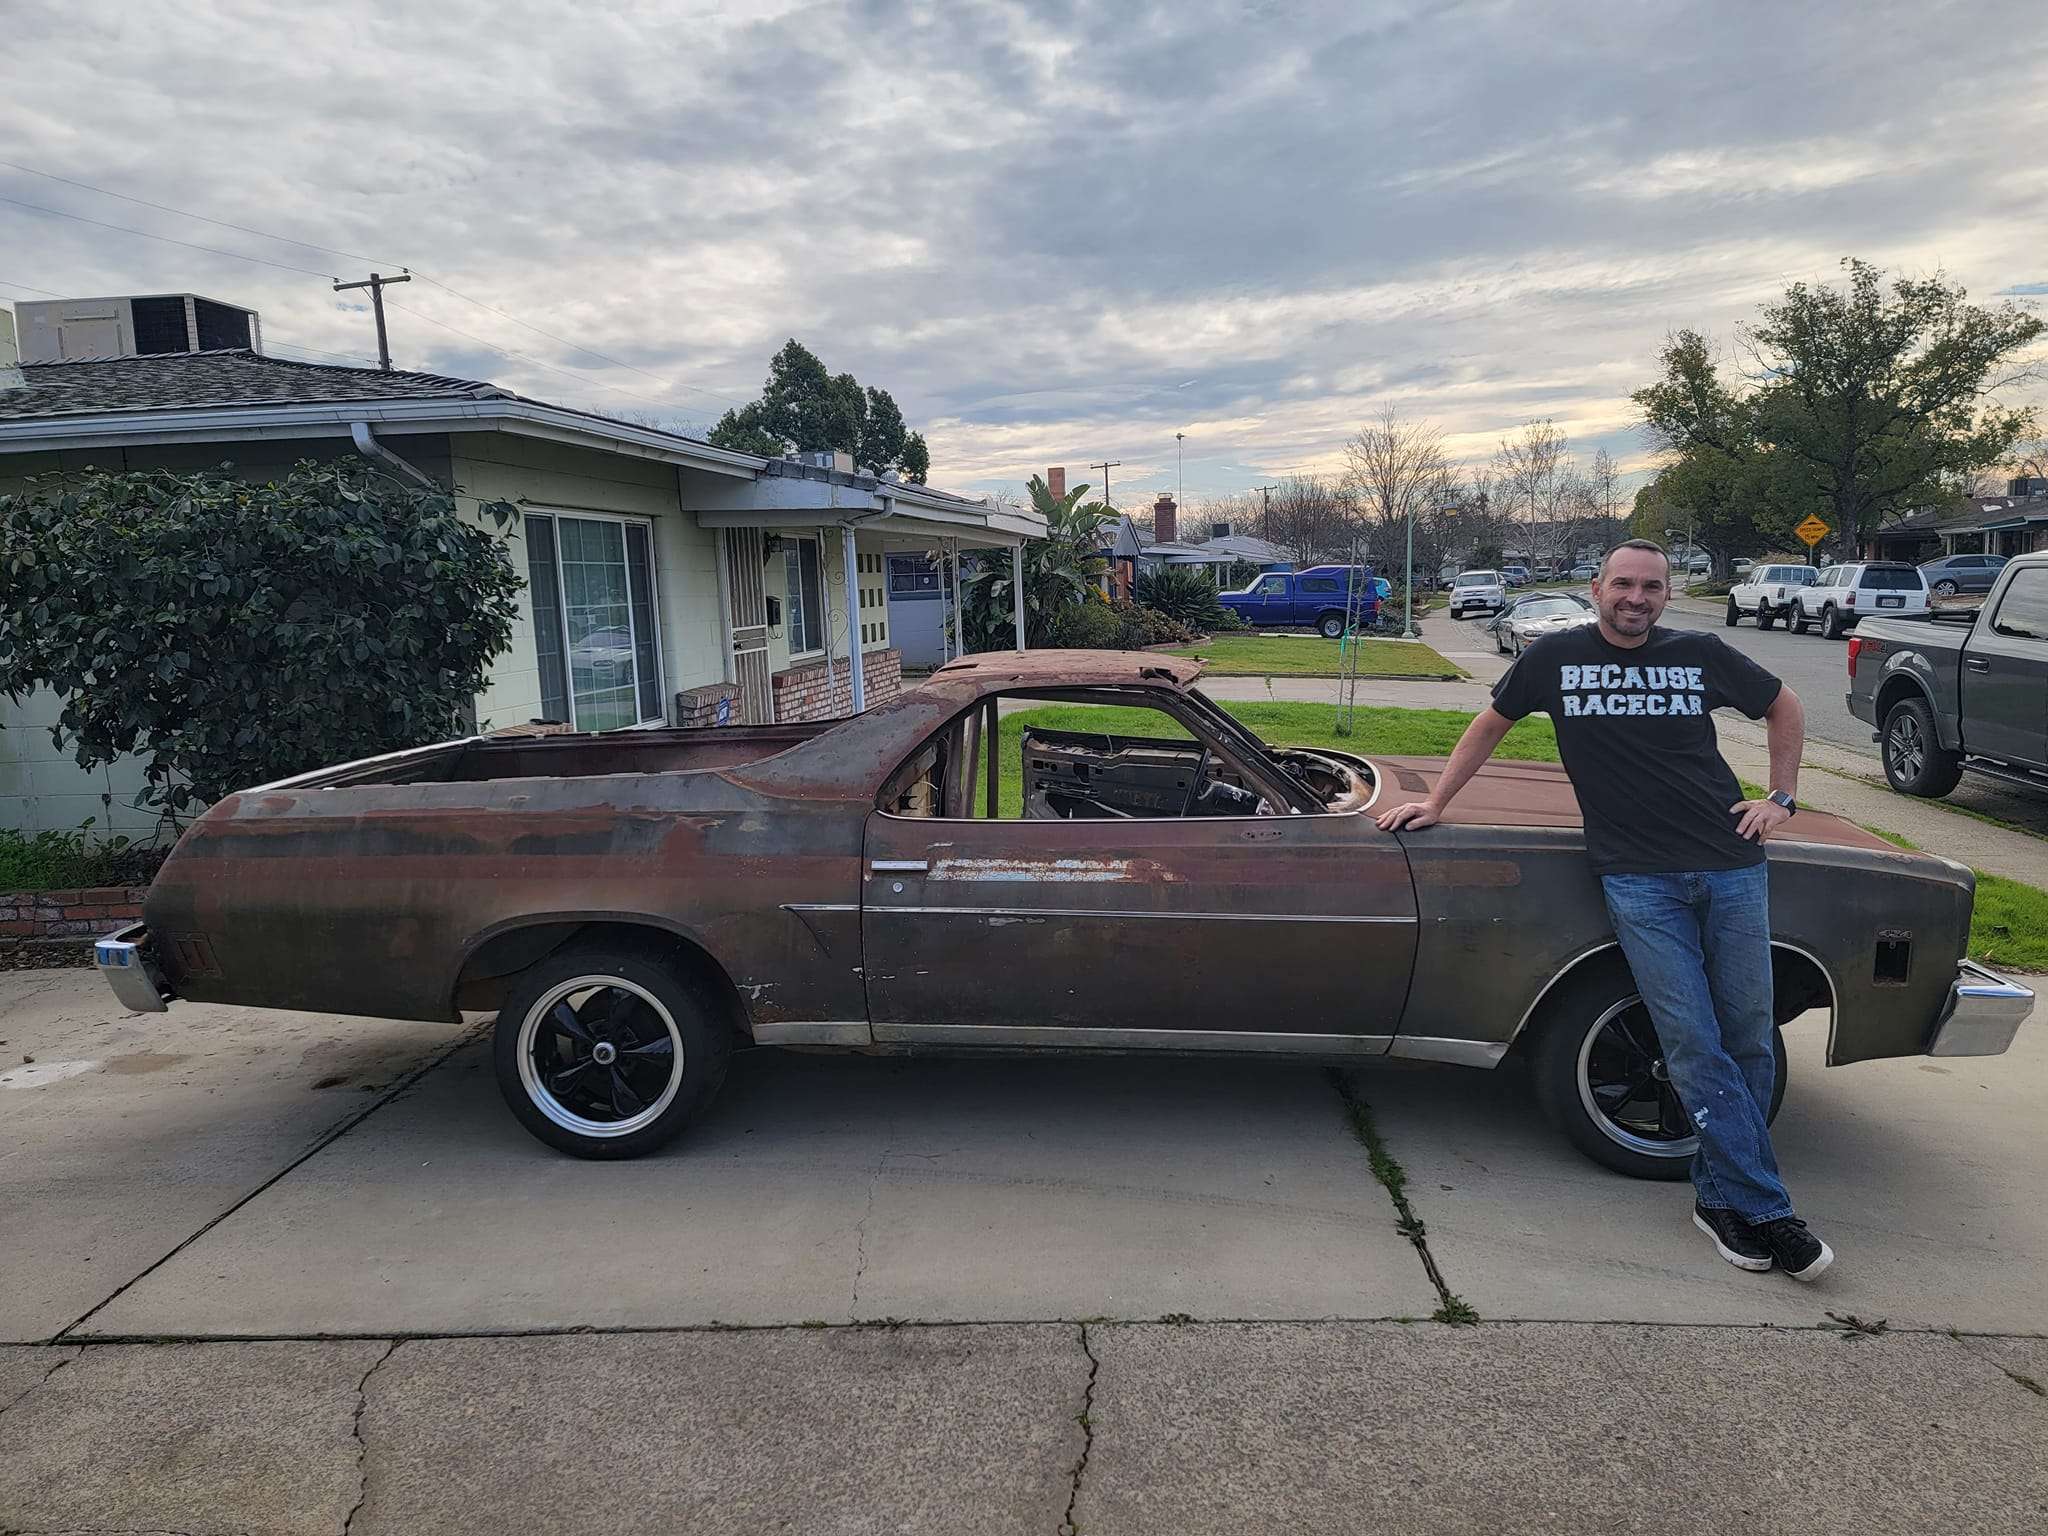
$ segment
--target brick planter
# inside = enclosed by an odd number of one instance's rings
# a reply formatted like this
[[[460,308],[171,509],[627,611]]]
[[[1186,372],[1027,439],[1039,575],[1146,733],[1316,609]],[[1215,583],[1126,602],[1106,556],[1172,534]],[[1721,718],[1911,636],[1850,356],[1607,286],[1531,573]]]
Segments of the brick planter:
[[[824,661],[806,663],[774,674],[771,679],[775,719],[778,723],[842,718],[852,713],[850,673],[845,658],[835,658],[829,673]],[[893,648],[863,652],[864,697],[869,708],[901,693],[901,653]]]
[[[0,893],[0,939],[49,939],[91,937],[140,919],[146,887],[107,887]]]

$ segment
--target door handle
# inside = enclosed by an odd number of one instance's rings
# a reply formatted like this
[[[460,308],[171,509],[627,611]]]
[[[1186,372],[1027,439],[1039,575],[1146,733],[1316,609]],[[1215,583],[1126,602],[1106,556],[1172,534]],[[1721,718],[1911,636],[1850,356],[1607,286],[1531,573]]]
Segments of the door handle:
[[[870,861],[870,873],[927,873],[929,868],[928,860],[920,859],[878,859]]]
[[[1965,666],[1974,673],[1989,673],[1990,665],[1988,658],[1976,657],[1965,657]]]

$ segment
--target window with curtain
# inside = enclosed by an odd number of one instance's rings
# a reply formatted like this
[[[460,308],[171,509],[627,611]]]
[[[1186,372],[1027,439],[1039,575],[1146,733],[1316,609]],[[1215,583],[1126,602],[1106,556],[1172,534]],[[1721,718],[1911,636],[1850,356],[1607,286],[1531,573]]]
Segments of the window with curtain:
[[[651,536],[648,524],[621,519],[531,514],[524,519],[543,716],[586,730],[614,729],[664,719]]]

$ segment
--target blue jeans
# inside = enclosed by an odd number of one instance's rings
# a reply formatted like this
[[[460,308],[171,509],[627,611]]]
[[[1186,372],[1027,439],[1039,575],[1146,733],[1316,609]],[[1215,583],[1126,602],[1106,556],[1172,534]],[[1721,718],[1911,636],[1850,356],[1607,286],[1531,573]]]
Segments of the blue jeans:
[[[1728,871],[1609,875],[1601,877],[1607,907],[1655,1029],[1672,1085],[1697,1130],[1699,1146],[1690,1171],[1701,1205],[1730,1210],[1751,1224],[1789,1216],[1793,1207],[1779,1174],[1767,1124],[1776,1073],[1767,868],[1761,865]]]

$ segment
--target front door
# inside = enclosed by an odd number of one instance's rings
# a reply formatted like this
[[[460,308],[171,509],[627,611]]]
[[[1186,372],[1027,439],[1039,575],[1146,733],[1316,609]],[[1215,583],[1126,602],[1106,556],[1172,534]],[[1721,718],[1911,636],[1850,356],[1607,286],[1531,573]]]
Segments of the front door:
[[[1961,688],[1964,745],[1967,751],[2034,766],[2048,766],[2048,567],[2017,571],[1987,618],[1974,628],[1962,654]]]
[[[1416,908],[1405,853],[1364,814],[1253,816],[1116,815],[1111,819],[949,820],[877,812],[868,820],[863,910],[864,955],[873,1034],[878,1041],[1281,1050],[1348,1046],[1366,1054],[1384,1050],[1398,1027],[1416,946]]]

